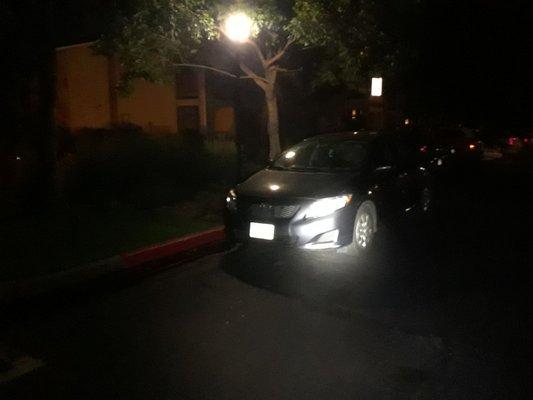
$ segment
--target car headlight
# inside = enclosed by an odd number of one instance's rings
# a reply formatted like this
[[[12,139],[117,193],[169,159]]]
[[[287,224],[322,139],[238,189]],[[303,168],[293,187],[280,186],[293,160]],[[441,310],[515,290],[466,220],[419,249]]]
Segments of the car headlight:
[[[228,193],[226,199],[226,204],[227,208],[233,211],[236,210],[236,200],[237,196],[235,191],[234,189],[230,189]]]
[[[305,214],[306,218],[316,218],[323,217],[329,215],[342,208],[346,206],[351,202],[352,198],[351,194],[334,197],[321,199],[312,203],[308,208]]]

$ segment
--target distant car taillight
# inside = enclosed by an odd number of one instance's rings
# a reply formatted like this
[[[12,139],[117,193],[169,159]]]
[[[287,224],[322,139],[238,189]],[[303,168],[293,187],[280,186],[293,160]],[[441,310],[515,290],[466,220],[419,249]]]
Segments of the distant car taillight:
[[[507,141],[508,145],[510,146],[514,146],[519,144],[519,138],[517,137],[509,137]]]
[[[425,153],[428,151],[428,147],[425,145],[424,145],[420,147],[419,150],[420,152]]]
[[[474,150],[476,147],[476,145],[474,144],[469,144],[468,148],[471,150]]]

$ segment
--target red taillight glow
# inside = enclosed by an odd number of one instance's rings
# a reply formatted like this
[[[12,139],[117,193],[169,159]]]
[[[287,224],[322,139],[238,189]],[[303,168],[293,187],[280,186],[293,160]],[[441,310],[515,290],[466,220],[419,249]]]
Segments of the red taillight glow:
[[[509,146],[513,146],[518,144],[519,138],[517,137],[509,137],[507,141],[507,142]]]
[[[475,149],[476,147],[476,145],[474,144],[469,144],[468,148],[471,150]]]
[[[425,153],[428,151],[428,147],[425,145],[424,145],[420,147],[419,150],[420,152]]]

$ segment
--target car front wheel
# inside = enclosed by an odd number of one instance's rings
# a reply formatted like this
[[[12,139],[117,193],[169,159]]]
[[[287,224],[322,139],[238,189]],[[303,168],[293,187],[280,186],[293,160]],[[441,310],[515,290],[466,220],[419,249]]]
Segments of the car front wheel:
[[[359,254],[368,251],[371,247],[373,243],[377,229],[377,218],[376,207],[372,201],[364,201],[359,207],[355,216],[353,232],[353,239],[351,245],[348,246],[347,252],[351,254]]]

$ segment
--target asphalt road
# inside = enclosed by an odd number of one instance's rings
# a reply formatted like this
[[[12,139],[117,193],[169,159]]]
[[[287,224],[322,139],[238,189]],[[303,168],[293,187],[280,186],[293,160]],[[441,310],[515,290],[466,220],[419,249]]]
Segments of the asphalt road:
[[[431,223],[420,223],[416,216],[408,216],[400,223],[385,225],[372,255],[357,259],[334,253],[291,252],[268,247],[240,249],[211,256],[181,266],[125,282],[113,282],[79,296],[67,295],[37,304],[27,305],[2,313],[0,342],[10,353],[40,361],[32,372],[0,385],[0,399],[72,398],[79,399],[510,399],[528,398],[531,320],[530,303],[531,281],[527,272],[532,268],[532,171],[516,167],[490,165],[475,172],[447,177],[441,193],[442,210]]]

